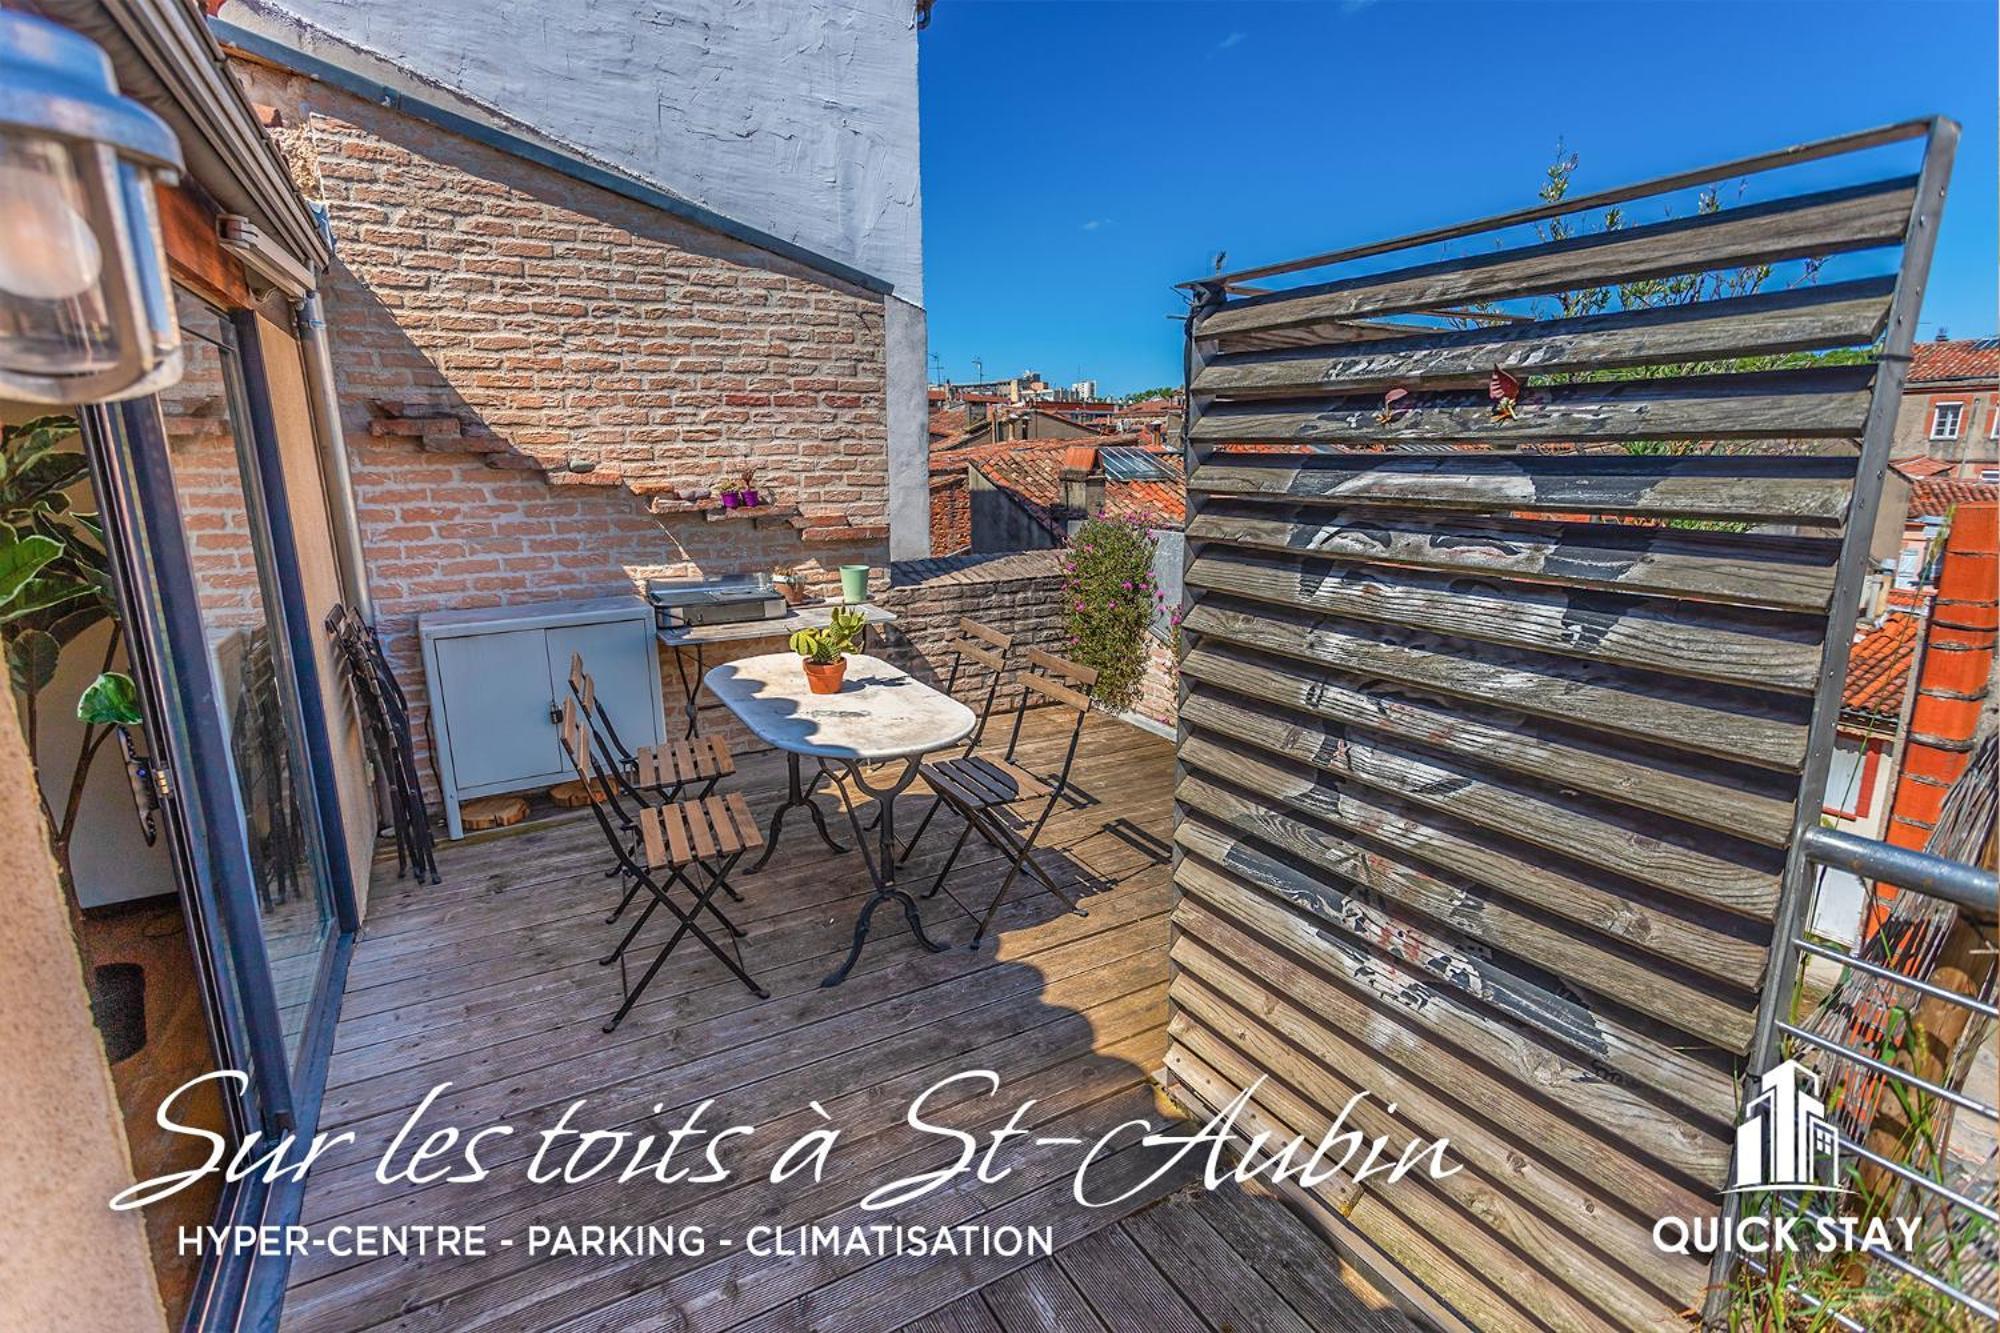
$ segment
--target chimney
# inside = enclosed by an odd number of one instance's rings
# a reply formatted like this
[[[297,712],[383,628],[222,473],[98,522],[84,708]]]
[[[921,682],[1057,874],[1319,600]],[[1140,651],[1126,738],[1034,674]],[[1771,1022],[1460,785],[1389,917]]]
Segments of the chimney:
[[[1104,506],[1106,477],[1100,465],[1098,450],[1094,445],[1075,444],[1064,447],[1059,476],[1059,496],[1068,533],[1073,536],[1083,522],[1098,515]]]

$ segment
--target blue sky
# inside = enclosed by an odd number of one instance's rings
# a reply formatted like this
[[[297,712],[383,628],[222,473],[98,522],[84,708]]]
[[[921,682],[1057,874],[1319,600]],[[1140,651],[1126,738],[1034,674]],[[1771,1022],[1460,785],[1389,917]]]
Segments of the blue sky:
[[[1996,328],[1996,21],[1993,0],[1603,1],[1302,0],[1297,3],[1087,0],[941,0],[920,44],[926,291],[932,352],[947,378],[971,379],[979,356],[989,379],[1033,367],[1059,383],[1094,374],[1108,393],[1179,381],[1178,282],[1206,272],[1219,249],[1234,269],[1530,205],[1559,138],[1580,155],[1579,193],[1883,123],[1942,112],[1965,126],[1920,334],[1990,335]]]

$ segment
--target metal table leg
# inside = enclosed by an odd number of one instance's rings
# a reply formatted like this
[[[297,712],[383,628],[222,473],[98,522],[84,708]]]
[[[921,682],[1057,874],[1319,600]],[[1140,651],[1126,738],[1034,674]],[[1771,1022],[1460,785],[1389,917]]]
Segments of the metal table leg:
[[[845,783],[835,782],[875,890],[859,913],[849,954],[840,966],[822,981],[823,988],[841,985],[860,956],[875,909],[889,901],[900,903],[915,939],[930,952],[945,952],[946,946],[931,939],[925,931],[915,898],[895,885],[894,800],[913,783],[921,765],[918,756],[903,760],[903,769],[895,782],[884,788],[869,786],[858,762],[841,760],[847,771],[847,781],[876,801],[882,813],[876,827],[878,846],[871,856],[866,834]],[[820,759],[821,773],[832,776],[828,760]]]
[[[705,671],[704,650],[702,643],[692,645],[695,656],[695,669],[691,680],[688,674],[684,655],[688,645],[674,644],[673,650],[676,672],[684,698],[684,712],[686,720],[683,738],[692,739],[697,735],[697,704]]]
[[[831,836],[823,814],[814,799],[823,772],[816,772],[811,785],[807,786],[802,783],[801,756],[788,752],[789,791],[786,801],[777,808],[772,817],[763,853],[745,874],[760,871],[776,849],[785,815],[789,810],[802,807],[810,813],[819,836],[834,853],[843,854],[848,850]]]

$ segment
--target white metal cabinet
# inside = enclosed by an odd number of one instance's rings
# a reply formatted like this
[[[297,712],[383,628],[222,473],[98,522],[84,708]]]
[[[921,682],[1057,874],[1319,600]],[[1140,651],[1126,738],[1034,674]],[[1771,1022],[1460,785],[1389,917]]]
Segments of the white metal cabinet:
[[[450,838],[463,836],[460,802],[475,797],[549,786],[573,778],[556,736],[560,705],[567,696],[571,653],[582,654],[621,739],[629,746],[653,745],[665,740],[659,665],[651,607],[634,596],[426,614],[418,620],[429,702],[431,738]]]

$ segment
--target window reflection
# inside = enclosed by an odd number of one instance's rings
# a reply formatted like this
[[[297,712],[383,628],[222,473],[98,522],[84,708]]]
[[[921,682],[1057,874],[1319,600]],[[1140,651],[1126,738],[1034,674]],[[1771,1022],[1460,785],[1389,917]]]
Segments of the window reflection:
[[[216,707],[228,744],[245,848],[251,869],[288,1059],[294,1064],[332,918],[324,886],[297,728],[297,700],[264,526],[256,519],[259,494],[232,328],[218,312],[182,292],[178,297],[186,368],[181,382],[159,396],[179,504],[217,696]]]

